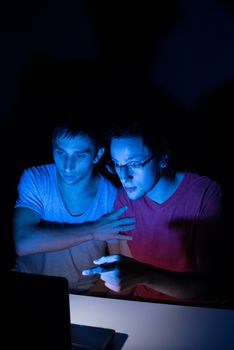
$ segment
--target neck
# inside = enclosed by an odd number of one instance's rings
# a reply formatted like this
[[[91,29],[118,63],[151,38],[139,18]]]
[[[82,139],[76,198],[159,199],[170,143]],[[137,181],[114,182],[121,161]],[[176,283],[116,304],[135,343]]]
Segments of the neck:
[[[62,201],[68,213],[72,216],[78,216],[82,215],[86,211],[87,211],[90,206],[94,200],[99,188],[99,183],[100,179],[98,175],[93,174],[90,177],[83,179],[76,184],[72,185],[68,185],[62,181],[58,181],[58,186]]]
[[[60,190],[64,191],[67,193],[71,192],[72,193],[74,194],[85,193],[89,192],[90,189],[93,189],[97,181],[98,176],[95,173],[91,172],[90,173],[90,174],[85,176],[84,178],[80,179],[77,183],[73,184],[68,184],[63,181],[62,180],[59,175],[58,173],[57,175],[58,183]]]
[[[147,193],[147,196],[152,200],[160,204],[164,202],[173,195],[179,186],[182,181],[184,177],[184,173],[182,172],[177,172],[172,176],[162,175],[159,179],[155,186]]]

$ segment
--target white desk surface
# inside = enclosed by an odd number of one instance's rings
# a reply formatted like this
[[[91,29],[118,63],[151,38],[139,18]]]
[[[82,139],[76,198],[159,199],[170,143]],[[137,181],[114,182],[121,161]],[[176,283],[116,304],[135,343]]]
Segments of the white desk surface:
[[[122,348],[124,350],[234,350],[234,310],[174,305],[132,301],[76,295],[69,294],[70,301],[71,323],[102,327],[112,328],[119,332],[128,334],[128,337]]]

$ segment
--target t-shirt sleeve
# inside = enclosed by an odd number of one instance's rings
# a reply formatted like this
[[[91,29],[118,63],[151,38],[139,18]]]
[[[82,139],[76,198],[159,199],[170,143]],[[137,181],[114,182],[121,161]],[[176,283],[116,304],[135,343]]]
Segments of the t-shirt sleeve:
[[[215,252],[219,251],[219,247],[222,241],[221,235],[222,231],[223,213],[223,195],[221,187],[215,182],[212,182],[207,188],[205,192],[201,203],[199,216],[197,225],[196,246],[197,256],[204,256],[208,253],[211,254]]]
[[[40,184],[39,180],[34,176],[33,172],[29,169],[25,170],[24,170],[23,174],[22,174],[18,184],[18,196],[16,201],[15,208],[20,207],[26,207],[35,211],[41,215],[42,211],[41,190],[42,190]]]

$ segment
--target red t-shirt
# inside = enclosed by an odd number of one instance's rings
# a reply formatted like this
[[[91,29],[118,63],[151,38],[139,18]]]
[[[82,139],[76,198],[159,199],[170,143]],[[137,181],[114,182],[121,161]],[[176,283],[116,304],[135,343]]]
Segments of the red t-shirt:
[[[133,258],[141,262],[153,265],[157,267],[173,271],[184,272],[191,272],[197,270],[196,261],[196,256],[204,256],[217,240],[219,231],[218,229],[222,214],[222,191],[220,186],[214,181],[204,176],[186,172],[184,178],[175,193],[163,203],[159,204],[153,201],[146,196],[138,200],[130,200],[124,190],[120,189],[117,196],[115,207],[118,208],[123,205],[127,205],[128,209],[122,216],[132,216],[136,218],[136,226],[134,230],[127,233],[133,235],[133,239],[128,244]],[[176,301],[176,299],[149,288],[143,285],[137,285],[134,291],[134,298],[165,300],[163,301]]]

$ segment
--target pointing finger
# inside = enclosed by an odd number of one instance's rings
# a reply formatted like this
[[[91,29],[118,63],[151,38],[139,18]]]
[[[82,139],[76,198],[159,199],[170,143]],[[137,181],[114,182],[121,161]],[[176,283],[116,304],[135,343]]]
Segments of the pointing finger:
[[[113,263],[104,263],[97,267],[92,268],[83,270],[82,273],[82,275],[90,276],[91,275],[101,274],[106,273],[112,271],[114,271],[115,267],[115,264]]]
[[[82,275],[87,276],[95,275],[96,274],[100,274],[102,272],[102,268],[98,266],[99,267],[89,268],[91,269],[86,269],[82,271]]]
[[[99,264],[112,263],[120,260],[120,255],[116,254],[112,254],[114,255],[103,256],[99,258],[94,260],[93,262],[96,264]]]

